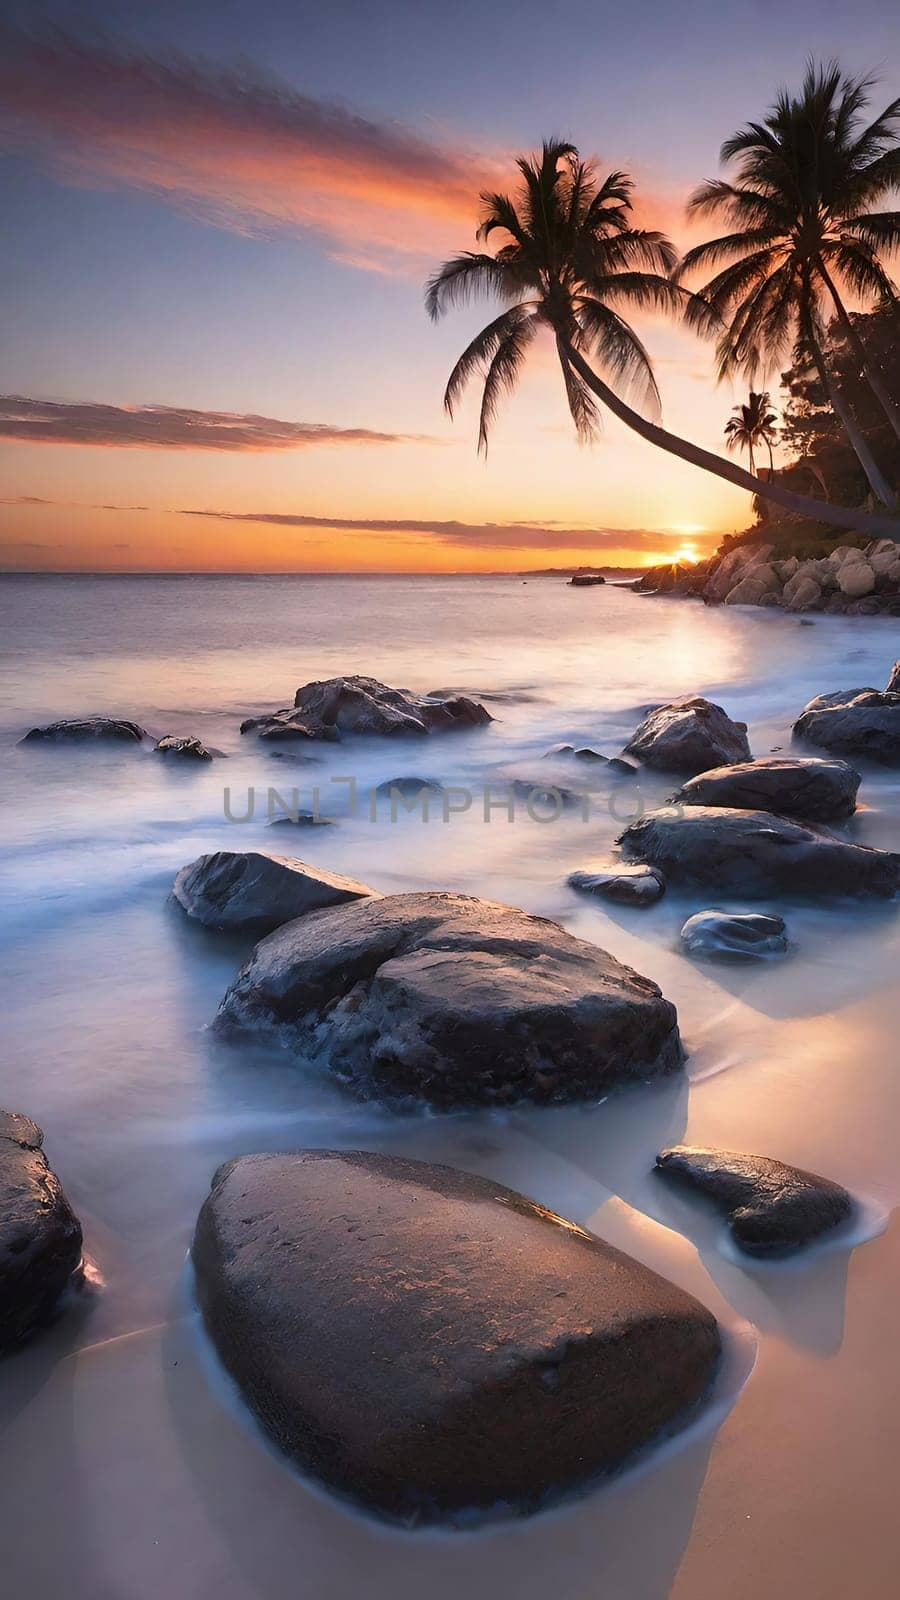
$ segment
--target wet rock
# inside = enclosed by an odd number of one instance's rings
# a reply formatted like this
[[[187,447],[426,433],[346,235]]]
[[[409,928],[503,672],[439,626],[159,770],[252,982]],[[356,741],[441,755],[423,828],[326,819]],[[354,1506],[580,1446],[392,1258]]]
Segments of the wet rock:
[[[546,754],[544,759],[549,759],[557,757],[567,757],[587,762],[609,765],[608,759],[599,752],[589,747],[581,747],[577,748],[571,744],[562,743],[552,747]]]
[[[869,759],[884,765],[900,765],[900,693],[866,689],[839,691],[817,697],[807,704],[793,728],[793,737],[840,755]]]
[[[665,879],[657,869],[619,862],[603,867],[573,872],[567,879],[569,886],[579,891],[622,903],[645,906],[656,903],[665,893]]]
[[[652,812],[628,825],[619,840],[626,854],[661,868],[670,881],[713,885],[721,891],[752,897],[782,893],[805,895],[866,895],[891,898],[900,884],[900,855],[849,843],[827,832],[763,811],[691,806],[678,815],[664,810]]]
[[[900,659],[894,663],[886,688],[886,692],[900,695]]]
[[[685,950],[691,955],[702,958],[752,960],[784,952],[787,948],[786,922],[780,916],[760,913],[733,914],[717,910],[709,910],[692,915],[683,925],[680,937]]]
[[[640,769],[637,765],[626,760],[620,757],[613,757],[607,763],[608,770],[618,776],[634,778],[639,774]]]
[[[292,809],[280,815],[273,815],[267,824],[271,827],[279,826],[284,827],[317,827],[333,825],[336,819],[318,813],[300,809]]]
[[[61,1294],[81,1276],[82,1229],[55,1174],[51,1171],[42,1150],[43,1131],[27,1117],[2,1110],[0,1114],[0,1354],[14,1349],[51,1320],[57,1310]]]
[[[336,728],[325,728],[314,724],[302,713],[289,708],[266,715],[244,719],[239,726],[241,734],[256,732],[259,739],[264,741],[283,740],[299,741],[304,740],[330,740],[335,742],[340,738]]]
[[[583,587],[604,585],[606,580],[601,574],[583,574],[579,573],[572,576],[568,581],[570,586]]]
[[[260,943],[224,998],[214,1025],[224,1034],[263,1033],[319,1061],[361,1096],[412,1097],[439,1106],[576,1100],[605,1092],[616,1084],[675,1071],[682,1057],[675,1010],[656,986],[593,945],[574,938],[556,924],[512,908],[460,895],[412,892],[311,914],[278,930]]]
[[[410,733],[420,735],[430,732],[485,725],[492,720],[490,713],[475,701],[463,695],[446,698],[434,698],[387,686],[369,677],[353,676],[309,683],[297,690],[294,706],[316,725],[336,727],[340,733],[391,735]]]
[[[630,1257],[512,1190],[451,1168],[359,1151],[311,1150],[243,1156],[218,1169],[198,1220],[192,1250],[200,1308],[217,1352],[265,1429],[282,1450],[333,1487],[389,1515],[431,1521],[473,1508],[536,1510],[544,1497],[612,1467],[702,1399],[714,1374],[721,1344],[715,1319],[698,1301]]]
[[[731,1234],[744,1251],[756,1255],[785,1253],[806,1245],[846,1220],[852,1212],[852,1202],[847,1190],[827,1179],[766,1157],[711,1149],[676,1146],[661,1152],[656,1163],[662,1174],[693,1186],[712,1197],[727,1214]]]
[[[394,794],[408,801],[418,800],[420,796],[439,797],[444,793],[443,786],[438,782],[430,779],[411,776],[402,776],[380,783],[375,791],[379,797],[390,799]]]
[[[701,697],[683,699],[658,707],[645,718],[626,747],[628,753],[638,756],[646,765],[665,771],[696,773],[731,762],[748,760],[750,756],[745,724],[733,722],[721,707]]]
[[[295,858],[258,851],[236,852],[222,851],[202,856],[180,870],[175,879],[172,895],[191,919],[211,929],[255,936],[269,932],[287,922],[312,911],[374,895],[374,891],[355,880],[307,864]]]
[[[211,761],[214,753],[210,750],[196,737],[167,735],[156,742],[154,748],[155,752],[170,757],[192,761]]]
[[[19,743],[43,741],[48,742],[77,742],[104,741],[130,743],[139,743],[148,736],[145,730],[135,722],[105,717],[60,720],[45,726],[32,728]]]
[[[770,811],[780,815],[814,821],[830,821],[846,818],[854,812],[861,776],[844,761],[814,758],[768,757],[713,769],[692,778],[672,797],[673,803]]]

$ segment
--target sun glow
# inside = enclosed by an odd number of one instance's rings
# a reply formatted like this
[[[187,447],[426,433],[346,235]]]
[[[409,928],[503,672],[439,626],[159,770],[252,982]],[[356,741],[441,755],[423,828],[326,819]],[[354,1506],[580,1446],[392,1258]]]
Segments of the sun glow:
[[[678,563],[695,564],[700,558],[696,547],[687,543],[675,551],[673,557],[673,562]]]

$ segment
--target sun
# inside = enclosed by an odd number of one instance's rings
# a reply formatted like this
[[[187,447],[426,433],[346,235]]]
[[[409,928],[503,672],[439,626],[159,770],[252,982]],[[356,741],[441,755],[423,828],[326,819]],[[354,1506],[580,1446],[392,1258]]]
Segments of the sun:
[[[674,563],[695,564],[699,559],[699,553],[696,547],[689,544],[685,544],[675,551],[672,559]]]

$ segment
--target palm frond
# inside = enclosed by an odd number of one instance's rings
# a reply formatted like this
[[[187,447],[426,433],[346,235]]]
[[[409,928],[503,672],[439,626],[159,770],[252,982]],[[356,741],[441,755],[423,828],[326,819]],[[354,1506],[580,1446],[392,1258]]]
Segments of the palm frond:
[[[522,283],[518,281],[512,265],[489,255],[466,252],[450,259],[427,281],[425,293],[426,309],[432,320],[436,320],[450,308],[466,305],[474,298],[484,296],[496,296],[502,299],[511,299],[521,291]]]
[[[513,323],[499,343],[489,365],[485,379],[479,420],[478,447],[480,453],[487,454],[490,427],[495,419],[500,399],[515,387],[528,348],[536,332],[537,318],[529,313]]]

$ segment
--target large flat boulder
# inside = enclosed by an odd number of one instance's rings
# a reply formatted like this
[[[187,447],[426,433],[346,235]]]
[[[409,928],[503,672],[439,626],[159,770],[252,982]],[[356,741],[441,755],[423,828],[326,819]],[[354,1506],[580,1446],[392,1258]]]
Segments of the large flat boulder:
[[[566,1101],[595,1096],[620,1083],[673,1071],[683,1060],[675,1010],[655,985],[592,944],[574,938],[555,923],[509,907],[461,895],[412,892],[317,912],[285,926],[260,943],[227,992],[215,1021],[220,1033],[267,1033],[307,1057],[314,1056],[362,1096],[412,1097],[438,1106]]]
[[[673,803],[770,811],[780,815],[814,821],[842,820],[854,813],[861,776],[843,760],[817,758],[767,757],[716,768],[693,777],[672,797]]]
[[[750,753],[745,724],[733,722],[721,707],[701,697],[678,700],[654,709],[645,717],[626,747],[627,752],[637,756],[648,766],[665,771],[694,774],[724,764],[750,760]]]
[[[625,854],[661,868],[669,880],[716,886],[720,891],[753,897],[772,894],[893,896],[900,884],[900,855],[849,843],[826,831],[762,811],[695,806],[685,808],[680,815],[666,810],[652,812],[630,824],[619,838]]]
[[[63,1291],[81,1274],[82,1229],[55,1174],[51,1171],[42,1150],[43,1132],[29,1117],[0,1110],[0,1354],[16,1348],[53,1318]]]
[[[391,1515],[428,1521],[471,1508],[535,1509],[542,1498],[616,1465],[703,1398],[716,1367],[720,1344],[715,1318],[698,1301],[636,1261],[520,1194],[452,1168],[361,1152],[311,1151],[243,1156],[219,1169],[199,1216],[192,1249],[199,1303],[217,1352],[264,1427],[282,1450],[331,1485]]]
[[[726,1214],[732,1235],[743,1250],[753,1255],[782,1254],[809,1244],[850,1217],[853,1202],[847,1191],[835,1182],[768,1157],[699,1147],[675,1146],[659,1153],[656,1166],[664,1176],[694,1187],[711,1197]]]
[[[134,722],[116,718],[94,717],[79,719],[66,719],[32,728],[19,743],[34,742],[69,743],[98,741],[132,743],[140,743],[149,736],[142,727]]]
[[[482,704],[464,695],[419,695],[404,689],[392,688],[372,678],[358,675],[311,682],[297,689],[293,707],[258,718],[247,719],[241,726],[241,732],[254,731],[263,739],[340,739],[343,735],[415,736],[485,725],[494,719]]]
[[[263,851],[220,851],[202,856],[178,871],[171,894],[191,919],[215,930],[256,936],[270,932],[283,924],[312,911],[356,900],[375,893],[362,883],[294,858]]]
[[[884,765],[900,765],[900,693],[864,688],[829,693],[815,698],[806,706],[793,727],[793,738],[827,749],[838,755],[869,759]]]

